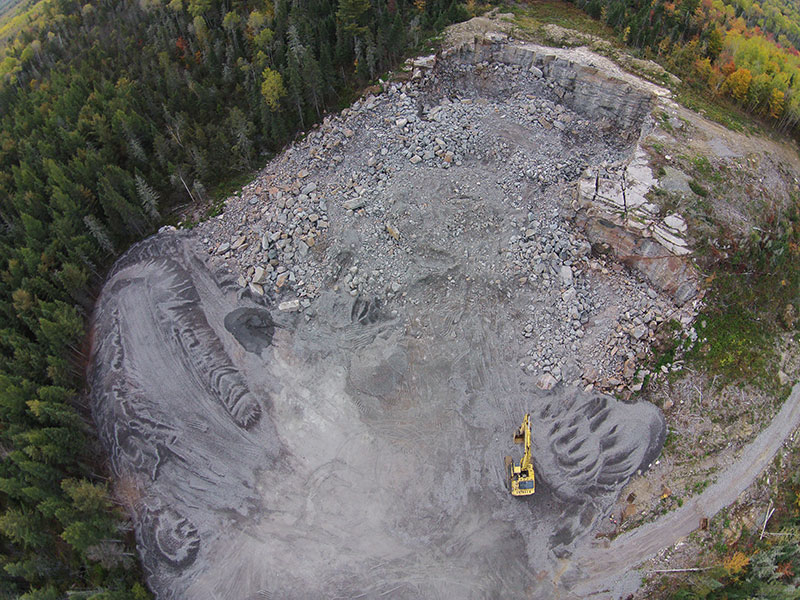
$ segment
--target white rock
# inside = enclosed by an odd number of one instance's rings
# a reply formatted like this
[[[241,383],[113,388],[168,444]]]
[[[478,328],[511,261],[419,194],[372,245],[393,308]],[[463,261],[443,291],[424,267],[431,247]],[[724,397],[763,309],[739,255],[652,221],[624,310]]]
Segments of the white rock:
[[[562,265],[560,269],[560,276],[563,287],[571,287],[573,284],[573,273],[571,267],[567,265]]]
[[[682,255],[689,254],[691,251],[687,248],[687,244],[685,240],[671,233],[665,228],[657,224],[653,229],[653,237],[675,255]]]
[[[664,225],[680,233],[686,233],[688,228],[686,222],[683,217],[678,214],[674,213],[664,218]]]
[[[266,277],[266,273],[264,269],[260,266],[256,266],[254,272],[252,280],[253,283],[258,284],[263,283]],[[262,292],[263,294],[263,289]]]
[[[435,53],[430,55],[417,57],[412,60],[412,66],[416,68],[432,69],[436,63],[436,57]]]
[[[555,377],[549,373],[543,373],[538,379],[536,383],[537,387],[543,390],[551,390],[558,383]]]
[[[299,310],[300,306],[300,301],[297,299],[281,302],[278,306],[278,310],[286,312],[295,312]]]

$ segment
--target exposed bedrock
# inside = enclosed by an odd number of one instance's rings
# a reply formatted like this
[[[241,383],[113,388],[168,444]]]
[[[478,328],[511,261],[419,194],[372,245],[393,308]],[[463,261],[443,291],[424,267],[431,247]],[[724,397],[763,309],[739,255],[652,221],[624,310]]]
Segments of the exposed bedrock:
[[[655,86],[631,77],[614,67],[613,63],[586,51],[546,47],[535,44],[508,40],[504,36],[498,43],[485,39],[462,45],[444,52],[450,61],[455,59],[472,64],[485,62],[519,66],[542,78],[564,105],[595,122],[598,128],[612,130],[623,138],[637,139],[643,122],[655,105],[656,95],[664,92]],[[616,73],[617,77],[610,75],[609,71]]]

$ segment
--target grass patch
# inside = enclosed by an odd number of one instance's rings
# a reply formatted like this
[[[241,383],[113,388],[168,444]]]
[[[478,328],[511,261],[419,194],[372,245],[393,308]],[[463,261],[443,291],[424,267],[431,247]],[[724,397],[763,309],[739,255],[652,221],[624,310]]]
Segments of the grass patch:
[[[711,481],[710,479],[706,479],[701,481],[695,482],[692,487],[692,493],[696,495],[700,494],[710,485]]]
[[[778,392],[778,384],[773,371],[775,360],[775,337],[782,330],[795,330],[797,323],[795,316],[800,305],[800,201],[795,199],[792,207],[781,220],[765,218],[767,223],[747,240],[720,240],[729,250],[724,253],[718,250],[719,244],[707,244],[701,253],[711,271],[709,279],[711,285],[706,308],[698,318],[698,341],[687,354],[687,359],[711,373],[720,375],[725,383],[751,383],[768,392]]]
[[[769,328],[751,311],[743,311],[740,303],[736,301],[733,305],[703,314],[702,319],[708,326],[700,332],[701,339],[687,354],[687,359],[700,364],[709,372],[722,375],[727,382],[750,381],[761,387],[768,386],[767,368],[775,358]]]
[[[667,452],[672,452],[676,450],[678,445],[679,440],[679,436],[674,430],[669,430],[666,436],[664,444],[664,450]]]
[[[524,30],[535,31],[547,24],[553,24],[585,34],[593,35],[609,41],[616,41],[616,36],[613,30],[601,22],[591,18],[587,13],[572,4],[555,0],[532,0],[512,5],[505,5],[500,8],[501,12],[509,12],[515,15],[516,24]]]
[[[677,101],[688,108],[703,115],[707,118],[720,124],[734,131],[752,133],[758,132],[760,128],[752,117],[737,107],[720,99],[712,99],[708,97],[701,91],[693,89],[686,84],[675,90]]]
[[[708,196],[708,190],[704,187],[698,182],[694,178],[688,182],[688,184],[690,189],[697,195],[704,198]]]

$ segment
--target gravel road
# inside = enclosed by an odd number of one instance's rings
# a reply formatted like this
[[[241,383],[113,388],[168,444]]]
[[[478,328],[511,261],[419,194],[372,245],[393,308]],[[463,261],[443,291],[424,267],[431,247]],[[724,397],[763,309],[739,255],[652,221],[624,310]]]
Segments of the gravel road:
[[[772,422],[743,452],[739,460],[720,475],[718,479],[701,494],[690,500],[681,508],[604,544],[600,543],[580,549],[572,558],[572,566],[567,571],[564,577],[569,597],[583,598],[598,597],[623,597],[635,590],[640,580],[639,574],[632,569],[664,548],[673,545],[699,527],[701,518],[711,518],[721,509],[733,503],[761,474],[790,435],[800,424],[800,384],[798,382]]]

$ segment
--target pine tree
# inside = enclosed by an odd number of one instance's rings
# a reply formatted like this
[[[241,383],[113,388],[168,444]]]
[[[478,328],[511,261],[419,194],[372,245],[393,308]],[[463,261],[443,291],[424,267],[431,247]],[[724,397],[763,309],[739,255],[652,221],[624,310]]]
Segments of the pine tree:
[[[158,206],[159,194],[151,187],[147,183],[141,174],[137,173],[135,177],[136,189],[142,206],[145,212],[153,221],[157,221],[160,217]]]

